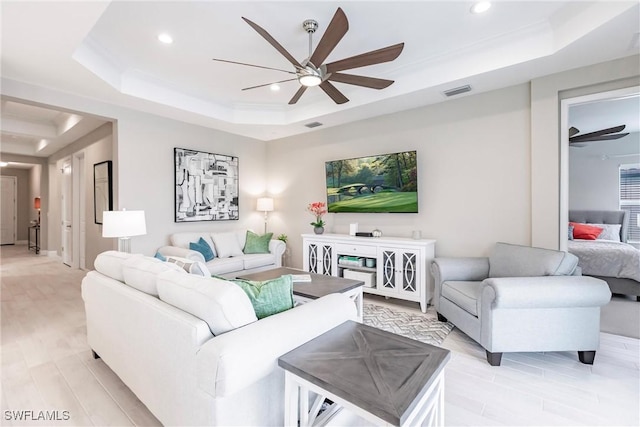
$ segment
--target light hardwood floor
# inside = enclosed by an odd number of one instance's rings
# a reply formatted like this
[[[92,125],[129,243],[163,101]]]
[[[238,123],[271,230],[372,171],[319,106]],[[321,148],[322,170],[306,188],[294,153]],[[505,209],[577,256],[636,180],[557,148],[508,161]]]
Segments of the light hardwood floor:
[[[71,426],[88,425],[161,425],[135,396],[103,362],[92,358],[87,344],[84,311],[79,284],[85,273],[62,265],[58,259],[28,253],[26,246],[0,247],[1,305],[1,381],[1,425]],[[455,328],[442,345],[452,351],[452,358],[446,369],[445,402],[445,425],[640,425],[640,340],[602,332],[601,345],[593,367],[579,363],[575,352],[505,354],[501,367],[491,367],[486,363],[483,349]],[[68,414],[70,420],[17,422],[12,411],[33,411],[34,417],[41,411],[57,411],[59,419]],[[418,313],[417,305],[405,303],[396,307]],[[392,300],[375,300],[392,305]],[[434,316],[431,310],[426,315]]]

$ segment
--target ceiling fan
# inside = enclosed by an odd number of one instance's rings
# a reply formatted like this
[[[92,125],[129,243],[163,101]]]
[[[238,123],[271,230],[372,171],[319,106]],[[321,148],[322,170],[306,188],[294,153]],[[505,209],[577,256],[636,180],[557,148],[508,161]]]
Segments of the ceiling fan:
[[[215,58],[212,60],[217,61],[279,71],[295,75],[297,77],[266,84],[241,89],[246,90],[268,86],[272,84],[298,80],[301,86],[288,103],[295,104],[309,87],[318,86],[337,104],[342,104],[349,101],[331,82],[337,82],[376,89],[383,89],[395,82],[390,80],[343,73],[340,71],[393,61],[399,56],[403,49],[405,43],[400,43],[326,64],[322,64],[344,36],[348,30],[348,21],[342,9],[338,8],[316,48],[312,52],[312,36],[318,27],[318,22],[310,19],[303,22],[303,27],[309,35],[309,57],[299,62],[263,28],[246,18],[241,18],[265,39],[293,65],[295,71],[286,70]]]
[[[587,143],[592,142],[618,139],[628,135],[630,133],[620,133],[625,129],[626,125],[620,125],[614,127],[603,129],[597,131],[579,135],[580,130],[574,127],[570,127],[569,132],[569,142],[571,146],[578,147],[586,146]]]

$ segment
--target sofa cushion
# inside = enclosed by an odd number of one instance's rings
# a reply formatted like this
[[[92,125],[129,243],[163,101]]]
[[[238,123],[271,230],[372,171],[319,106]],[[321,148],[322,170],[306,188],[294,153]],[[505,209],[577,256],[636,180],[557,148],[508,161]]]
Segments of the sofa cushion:
[[[99,254],[94,261],[94,268],[102,274],[121,282],[124,282],[122,267],[123,262],[133,257],[141,257],[144,255],[138,254],[132,254],[123,252],[113,251],[106,251]]]
[[[122,267],[124,283],[140,291],[158,297],[158,292],[156,284],[156,279],[158,274],[169,271],[176,271],[180,273],[186,273],[183,269],[177,265],[161,261],[156,258],[141,256],[130,258],[123,262]]]
[[[260,254],[269,253],[269,243],[274,233],[267,233],[263,235],[259,235],[249,230],[246,233],[246,241],[243,250],[244,254]]]
[[[240,271],[244,269],[244,264],[243,257],[234,257],[232,258],[217,258],[213,260],[206,264],[209,270],[212,275],[217,275],[224,274],[232,272]]]
[[[170,271],[157,276],[157,285],[159,296],[161,300],[201,319],[206,322],[214,335],[218,335],[248,324],[257,320],[253,307],[246,293],[239,287],[233,283],[215,278],[209,277],[202,277]]]
[[[240,259],[244,260],[243,261],[243,266],[245,270],[253,269],[270,265],[275,264],[275,256],[269,253],[267,254],[254,254],[246,255]]]
[[[206,262],[213,260],[215,256],[214,252],[210,245],[201,237],[197,242],[190,242],[189,249],[194,250],[200,252],[203,256]]]
[[[495,245],[489,258],[489,277],[528,277],[562,275],[571,275],[577,266],[578,259],[575,255],[561,251],[502,243],[500,242]]]
[[[214,252],[215,257],[215,248],[212,240],[209,233],[201,232],[181,232],[179,233],[175,233],[170,236],[170,241],[172,246],[176,246],[185,249],[189,249],[190,242],[197,242],[200,238],[204,239]]]
[[[442,296],[467,312],[477,317],[479,310],[479,301],[481,290],[481,286],[482,282],[474,281],[447,281],[442,284],[441,293]]]
[[[237,232],[227,232],[225,233],[216,233],[211,235],[215,246],[216,252],[218,257],[223,258],[234,256],[243,256],[242,248],[239,241]]]
[[[260,319],[291,309],[294,305],[293,294],[293,288],[291,275],[285,275],[275,279],[264,281],[254,281],[239,279],[235,279],[229,280],[237,285],[247,294],[253,306],[257,318]]]

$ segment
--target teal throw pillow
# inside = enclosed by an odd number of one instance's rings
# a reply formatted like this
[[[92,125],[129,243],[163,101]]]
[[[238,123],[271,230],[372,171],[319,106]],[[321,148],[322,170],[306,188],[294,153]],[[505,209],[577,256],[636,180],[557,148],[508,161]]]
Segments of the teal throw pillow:
[[[293,295],[293,284],[291,275],[285,275],[279,278],[265,281],[252,281],[240,279],[226,279],[235,283],[243,289],[248,296],[252,304],[258,320],[287,310],[293,308],[294,304]]]
[[[246,238],[246,242],[243,251],[246,254],[256,254],[269,253],[269,243],[272,237],[273,233],[267,233],[261,236],[251,231],[247,231]]]
[[[166,257],[161,254],[162,253],[156,252],[157,253],[153,256],[159,260],[165,262],[167,261]]]
[[[208,243],[201,237],[198,242],[191,242],[189,245],[189,249],[198,251],[202,254],[206,262],[210,261],[214,259],[215,255],[212,249]]]

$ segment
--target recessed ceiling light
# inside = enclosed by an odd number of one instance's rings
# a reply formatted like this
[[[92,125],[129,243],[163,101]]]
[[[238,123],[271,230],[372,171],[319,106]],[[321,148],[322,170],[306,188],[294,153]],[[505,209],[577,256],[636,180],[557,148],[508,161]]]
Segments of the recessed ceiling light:
[[[158,35],[158,40],[163,43],[168,44],[174,43],[173,42],[173,38],[167,33],[162,33]]]
[[[273,83],[275,84],[271,84],[270,87],[271,91],[279,91],[280,89],[280,85]]]
[[[474,14],[478,14],[483,13],[490,9],[491,5],[491,2],[487,1],[481,1],[476,3],[471,7],[470,11]]]

